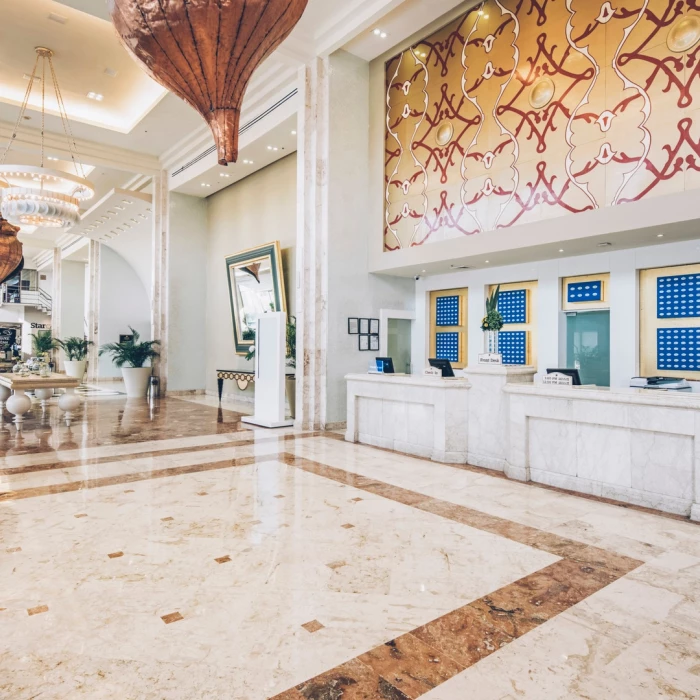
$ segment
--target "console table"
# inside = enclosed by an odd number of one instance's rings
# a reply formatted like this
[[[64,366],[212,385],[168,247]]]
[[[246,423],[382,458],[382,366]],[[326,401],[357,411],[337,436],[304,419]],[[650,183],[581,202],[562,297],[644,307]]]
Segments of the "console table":
[[[238,386],[241,391],[245,391],[251,383],[255,383],[255,373],[251,371],[227,370],[217,370],[217,379],[219,400],[221,403],[224,383],[224,380],[232,380],[236,381]]]
[[[70,426],[73,412],[81,405],[81,398],[75,393],[75,389],[80,385],[80,380],[60,374],[52,374],[48,377],[41,377],[34,375],[23,377],[13,374],[0,374],[0,415],[5,407],[14,416],[14,422],[18,431],[22,430],[25,415],[31,408],[31,399],[26,395],[26,391],[34,391],[36,397],[41,401],[42,410],[46,410],[47,403],[53,394],[54,389],[64,388],[66,392],[58,399],[59,408],[65,412],[66,425]]]

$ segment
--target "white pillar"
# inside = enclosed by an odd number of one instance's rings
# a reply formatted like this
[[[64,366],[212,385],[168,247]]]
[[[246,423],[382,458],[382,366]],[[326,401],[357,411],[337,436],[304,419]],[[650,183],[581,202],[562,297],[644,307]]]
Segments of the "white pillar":
[[[325,425],[326,413],[328,254],[328,95],[329,86],[328,58],[315,58],[311,63],[300,70],[299,81],[304,97],[304,109],[299,111],[298,122],[297,225],[297,315],[297,392],[296,425],[303,429],[320,429]]]
[[[98,353],[99,347],[100,289],[101,291],[100,273],[101,243],[90,239],[89,246],[88,277],[88,301],[87,305],[88,325],[88,338],[93,344],[89,346],[88,359],[88,382],[94,382],[98,379],[99,359]]]
[[[152,302],[151,329],[152,339],[160,341],[159,351],[160,356],[154,363],[153,375],[158,377],[160,381],[161,396],[167,392],[168,355],[168,271],[169,249],[169,199],[168,176],[167,171],[163,170],[153,180],[153,235],[152,239],[153,247]]]
[[[61,338],[62,290],[62,251],[60,247],[54,247],[53,253],[52,301],[51,330],[53,338]],[[54,350],[53,355],[57,370],[59,369],[60,359],[60,353]]]

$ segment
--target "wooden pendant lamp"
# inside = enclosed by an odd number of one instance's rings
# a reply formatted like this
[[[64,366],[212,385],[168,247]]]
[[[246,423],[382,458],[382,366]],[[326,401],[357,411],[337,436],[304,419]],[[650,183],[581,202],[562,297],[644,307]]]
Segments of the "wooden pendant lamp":
[[[240,112],[243,96],[254,70],[287,38],[300,19],[307,5],[307,0],[108,0],[112,19],[125,47],[156,81],[192,105],[209,122],[217,147],[219,163],[223,165],[237,161]]]
[[[15,272],[18,270],[23,261],[23,246],[16,236],[21,229],[13,225],[0,216],[0,285]]]

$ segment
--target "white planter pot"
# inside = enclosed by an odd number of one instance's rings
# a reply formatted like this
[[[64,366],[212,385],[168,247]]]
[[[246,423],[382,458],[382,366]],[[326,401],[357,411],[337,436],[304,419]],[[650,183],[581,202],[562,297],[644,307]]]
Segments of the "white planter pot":
[[[133,398],[140,398],[145,397],[147,390],[149,381],[152,371],[152,367],[136,368],[125,368],[122,368],[122,374],[124,379],[127,396]]]
[[[296,398],[296,377],[286,377],[285,381],[286,387],[286,393],[289,404],[291,418],[295,420]]]
[[[79,361],[65,361],[64,364],[65,370],[68,377],[76,378],[82,381],[85,374],[87,363],[86,359]]]

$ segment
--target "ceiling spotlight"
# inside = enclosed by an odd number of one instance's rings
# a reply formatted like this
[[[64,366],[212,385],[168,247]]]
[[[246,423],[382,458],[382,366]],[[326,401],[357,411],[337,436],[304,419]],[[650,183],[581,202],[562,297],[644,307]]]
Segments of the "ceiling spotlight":
[[[230,174],[225,173],[221,173],[221,177],[224,178],[230,178]]]
[[[387,38],[387,33],[385,32],[381,32],[380,37],[381,39]]]
[[[488,260],[485,261],[486,265],[487,264],[491,262]]]
[[[663,238],[664,236],[664,234],[660,233],[662,234],[657,234],[658,239],[659,238]]]
[[[201,183],[201,187],[209,188],[212,186],[209,184],[205,183]]]
[[[488,19],[489,17],[489,15],[487,14],[485,14],[483,15],[484,19]]]
[[[294,130],[290,133],[295,136],[297,135],[297,131],[295,130]]]
[[[479,14],[480,16],[484,14],[484,11],[483,10],[479,10],[478,12],[478,16]]]
[[[87,93],[87,97],[96,101],[103,101],[104,97],[102,94],[93,92],[92,91]]]
[[[382,32],[379,28],[375,28],[377,29],[374,29],[373,33],[375,36],[379,36],[383,33]]]
[[[558,249],[560,250],[557,252],[562,253],[564,252],[564,249]]]
[[[58,161],[59,159],[60,158],[49,156],[48,155],[48,160],[53,161]]]

